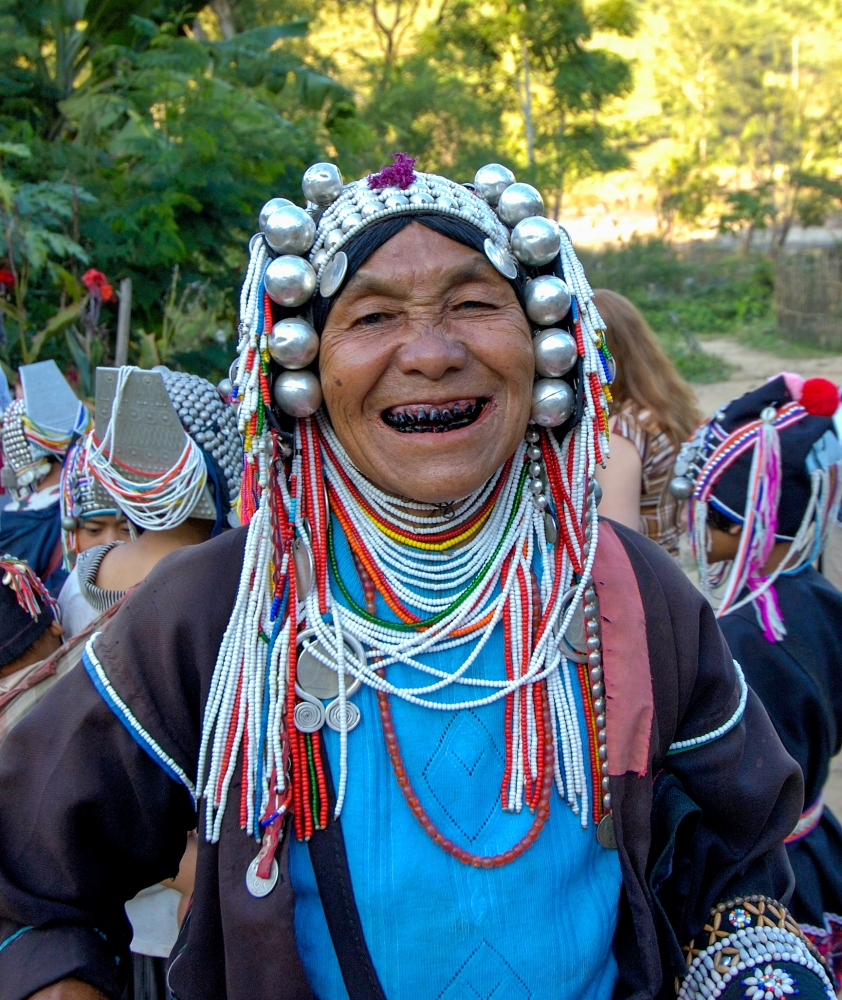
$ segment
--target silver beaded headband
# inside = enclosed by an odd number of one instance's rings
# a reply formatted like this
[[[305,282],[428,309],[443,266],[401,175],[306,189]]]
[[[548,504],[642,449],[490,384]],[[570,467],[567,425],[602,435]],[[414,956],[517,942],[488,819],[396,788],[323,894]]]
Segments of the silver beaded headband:
[[[340,288],[349,268],[345,245],[369,225],[393,216],[432,212],[466,221],[485,235],[484,251],[491,264],[510,281],[518,276],[518,262],[533,269],[559,262],[565,277],[541,274],[526,282],[525,311],[535,326],[534,345],[537,377],[533,390],[532,420],[550,428],[565,424],[577,407],[572,387],[564,378],[584,356],[586,381],[594,374],[603,393],[612,379],[611,360],[603,341],[604,325],[592,301],[592,291],[564,228],[543,216],[543,198],[532,185],[517,182],[513,173],[501,164],[488,164],[477,171],[472,185],[461,185],[438,175],[415,172],[413,159],[396,153],[395,164],[374,175],[346,185],[337,166],[329,163],[314,164],[303,175],[302,189],[308,205],[303,209],[280,197],[264,204],[259,216],[260,232],[250,242],[250,262],[241,297],[240,355],[231,367],[232,401],[240,402],[240,428],[250,448],[249,422],[258,411],[257,394],[268,395],[268,378],[264,365],[270,358],[282,368],[272,384],[272,398],[281,411],[298,419],[312,415],[322,404],[321,386],[315,373],[307,369],[318,355],[319,339],[314,327],[301,315],[273,322],[266,298],[288,310],[304,309],[316,293],[328,299]],[[563,321],[575,332],[555,326]],[[565,319],[573,308],[573,323]]]

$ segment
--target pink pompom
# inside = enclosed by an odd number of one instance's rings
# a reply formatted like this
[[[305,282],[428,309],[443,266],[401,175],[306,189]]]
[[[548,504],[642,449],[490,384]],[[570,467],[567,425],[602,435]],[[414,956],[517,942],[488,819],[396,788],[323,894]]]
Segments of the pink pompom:
[[[793,401],[800,402],[805,380],[799,374],[788,372],[782,372],[781,375]]]
[[[799,402],[807,411],[811,415],[829,417],[834,415],[840,404],[839,390],[833,382],[823,378],[812,378],[804,381],[803,390]]]

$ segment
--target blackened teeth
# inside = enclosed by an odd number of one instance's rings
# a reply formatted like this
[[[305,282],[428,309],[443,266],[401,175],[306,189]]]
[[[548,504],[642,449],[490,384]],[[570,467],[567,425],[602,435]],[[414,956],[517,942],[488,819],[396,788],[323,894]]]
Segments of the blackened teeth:
[[[386,424],[403,433],[444,433],[467,426],[474,422],[481,413],[487,400],[480,399],[463,407],[455,406],[451,409],[432,407],[428,413],[423,407],[414,414],[408,411],[403,413],[394,413],[390,411],[384,411],[382,418]]]

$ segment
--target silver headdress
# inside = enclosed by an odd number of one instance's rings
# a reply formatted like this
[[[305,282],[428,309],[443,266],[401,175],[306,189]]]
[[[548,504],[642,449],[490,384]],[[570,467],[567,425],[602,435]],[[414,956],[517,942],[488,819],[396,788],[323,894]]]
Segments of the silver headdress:
[[[90,427],[90,413],[71,388],[53,360],[21,366],[19,371],[24,397],[12,403],[0,417],[0,440],[3,456],[2,485],[20,499],[36,490],[39,482],[50,470],[50,458],[63,459],[75,435],[85,433]]]
[[[259,221],[262,232],[251,240],[249,268],[241,297],[241,337],[238,360],[232,365],[231,380],[240,403],[240,430],[246,435],[248,420],[256,411],[262,361],[272,358],[283,370],[273,379],[272,396],[282,412],[299,418],[311,415],[321,406],[322,394],[317,376],[308,368],[318,355],[319,341],[315,330],[302,315],[273,322],[263,296],[287,310],[304,309],[315,293],[329,298],[343,285],[349,262],[343,248],[361,231],[380,220],[397,215],[432,212],[466,221],[485,235],[484,248],[488,260],[510,281],[517,277],[519,264],[534,270],[553,264],[565,275],[535,274],[525,287],[526,314],[536,326],[534,344],[538,377],[533,390],[533,421],[548,428],[566,423],[575,409],[573,389],[564,377],[573,369],[581,352],[569,321],[558,327],[574,307],[574,320],[594,355],[591,364],[601,387],[610,383],[608,356],[602,334],[605,327],[592,302],[592,292],[565,230],[552,220],[544,218],[542,196],[532,185],[516,182],[513,172],[498,163],[480,168],[471,185],[458,184],[442,176],[414,171],[412,159],[397,153],[394,166],[345,186],[337,166],[327,163],[314,164],[304,174],[301,186],[308,205],[303,209],[282,198],[271,199],[261,210]]]
[[[95,478],[133,523],[152,531],[176,527],[189,517],[218,521],[226,519],[238,495],[242,458],[242,446],[232,409],[224,404],[216,388],[200,377],[163,368],[150,371],[128,368],[98,368],[96,384],[96,426],[87,450],[87,462]]]

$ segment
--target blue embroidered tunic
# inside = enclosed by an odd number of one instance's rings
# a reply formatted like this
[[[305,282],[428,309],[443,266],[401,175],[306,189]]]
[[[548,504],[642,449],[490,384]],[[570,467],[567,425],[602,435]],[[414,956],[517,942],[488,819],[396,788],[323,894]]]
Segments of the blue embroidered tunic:
[[[535,844],[511,865],[480,870],[460,863],[435,845],[413,816],[394,777],[381,729],[375,693],[365,686],[353,698],[363,717],[348,739],[349,780],[341,820],[354,893],[369,951],[388,1000],[582,1000],[609,1000],[618,974],[612,948],[621,882],[618,853],[599,846],[592,820],[584,830],[579,816],[553,792],[548,820]],[[502,811],[499,791],[505,763],[504,698],[483,708],[454,712],[415,707],[394,696],[390,700],[396,734],[410,781],[428,814],[443,835],[470,852],[489,856],[509,849],[526,834],[534,818],[526,807],[519,815]],[[330,937],[306,846],[293,839],[289,867],[296,898],[295,932],[307,976],[319,1000],[348,1000]],[[500,625],[471,670],[472,677],[504,678],[503,629]],[[335,530],[339,570],[351,594],[362,603],[361,588],[344,538]],[[465,645],[423,658],[430,665],[453,672],[472,648]],[[335,782],[339,774],[339,735],[326,727],[322,732]],[[418,684],[418,674],[401,665],[392,665],[388,676],[398,686]],[[585,733],[583,707],[579,702],[580,727]],[[455,688],[444,692],[443,701],[452,701]],[[386,617],[386,609],[378,602],[378,615]]]

